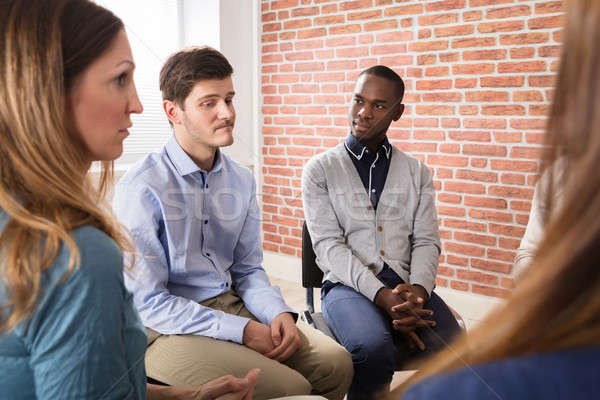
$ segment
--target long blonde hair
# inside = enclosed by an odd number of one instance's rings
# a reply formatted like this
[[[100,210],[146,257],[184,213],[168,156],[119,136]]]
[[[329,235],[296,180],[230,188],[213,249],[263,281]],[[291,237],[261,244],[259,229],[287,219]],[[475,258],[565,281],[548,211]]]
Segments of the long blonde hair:
[[[69,234],[70,230],[85,225],[92,225],[107,233],[124,250],[130,250],[129,241],[104,200],[104,194],[112,182],[113,170],[112,162],[103,162],[99,186],[93,186],[87,176],[88,162],[84,159],[82,146],[70,131],[66,115],[67,94],[82,71],[105,50],[123,27],[122,22],[109,11],[86,0],[15,0],[2,2],[0,13],[0,90],[3,98],[0,104],[0,209],[10,217],[0,236],[0,269],[8,300],[0,309],[0,333],[11,330],[34,311],[40,292],[41,273],[52,265],[63,244],[68,247],[70,256],[67,275],[79,262],[79,250]]]
[[[547,130],[549,147],[543,160],[547,167],[560,158],[564,170],[560,183],[563,187],[564,200],[560,208],[551,211],[545,235],[533,263],[504,306],[480,323],[471,333],[425,364],[420,371],[392,394],[395,398],[413,384],[435,374],[452,371],[467,365],[556,350],[600,345],[600,175],[597,168],[600,163],[600,98],[600,29],[600,2],[593,0],[568,0],[563,51]],[[550,186],[547,201],[552,202],[554,188]],[[548,168],[548,173],[553,174],[553,168]]]

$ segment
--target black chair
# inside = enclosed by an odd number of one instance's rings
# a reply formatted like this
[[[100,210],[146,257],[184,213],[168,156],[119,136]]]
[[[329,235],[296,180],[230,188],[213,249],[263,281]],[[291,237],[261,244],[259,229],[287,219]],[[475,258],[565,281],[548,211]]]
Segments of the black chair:
[[[158,385],[161,386],[171,386],[169,385],[154,379],[150,377],[147,377],[147,383],[152,384]]]
[[[316,255],[314,251],[311,238],[305,221],[302,230],[302,285],[306,290],[306,310],[301,313],[301,319],[313,327],[321,331],[332,338],[337,341],[335,336],[328,327],[321,312],[315,312],[314,305],[314,288],[322,288],[323,271],[316,265]],[[453,308],[448,305],[460,328],[465,332],[466,330],[465,324],[463,319]]]
[[[313,248],[311,239],[305,221],[302,230],[302,285],[306,290],[306,305],[307,309],[301,313],[301,319],[311,326],[319,330],[337,341],[337,339],[327,325],[321,312],[316,313],[314,307],[314,288],[321,288],[324,272],[316,265],[316,255]]]

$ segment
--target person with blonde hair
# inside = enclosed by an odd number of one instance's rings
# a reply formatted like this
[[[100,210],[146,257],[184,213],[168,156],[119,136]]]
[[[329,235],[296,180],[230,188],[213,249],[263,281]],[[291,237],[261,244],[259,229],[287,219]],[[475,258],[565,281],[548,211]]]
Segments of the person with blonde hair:
[[[143,112],[133,81],[134,64],[123,23],[109,11],[88,0],[2,0],[0,4],[0,162],[0,368],[0,386],[3,399],[62,398],[142,399],[147,398],[210,399],[225,395],[232,399],[251,398],[258,371],[250,371],[244,380],[227,376],[201,386],[185,388],[148,386],[147,393],[144,360],[147,338],[129,293],[124,286],[122,252],[132,248],[123,229],[114,217],[103,197],[111,181],[114,160],[122,153],[122,144],[131,125],[130,114]],[[93,161],[102,161],[102,171],[98,189],[89,182],[88,171]]]
[[[405,400],[458,398],[497,399],[596,399],[600,393],[600,272],[600,175],[597,170],[600,157],[600,103],[597,97],[600,92],[600,2],[593,0],[568,0],[562,57],[547,128],[549,146],[544,157],[549,185],[546,202],[550,211],[545,233],[531,266],[504,306],[480,323],[468,337],[464,337],[445,352],[424,365],[416,375],[392,394]],[[546,167],[561,159],[560,183],[554,185],[553,168]],[[558,186],[563,193],[558,209],[553,198]]]

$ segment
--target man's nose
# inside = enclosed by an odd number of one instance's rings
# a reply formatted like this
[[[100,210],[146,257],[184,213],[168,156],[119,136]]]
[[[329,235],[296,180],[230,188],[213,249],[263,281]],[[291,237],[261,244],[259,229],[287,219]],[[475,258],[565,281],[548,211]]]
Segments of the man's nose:
[[[372,114],[371,110],[369,106],[365,104],[360,109],[358,113],[359,116],[364,119],[368,119],[372,118]]]
[[[220,119],[230,119],[233,117],[234,113],[233,105],[229,104],[224,101],[220,102],[219,103],[219,113],[218,115]]]

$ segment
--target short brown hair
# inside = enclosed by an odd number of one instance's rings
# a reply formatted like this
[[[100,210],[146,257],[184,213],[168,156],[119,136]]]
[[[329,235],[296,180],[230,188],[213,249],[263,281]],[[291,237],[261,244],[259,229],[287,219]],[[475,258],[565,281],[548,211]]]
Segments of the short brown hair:
[[[173,101],[182,108],[184,102],[196,83],[203,80],[216,79],[224,79],[232,75],[233,69],[229,62],[220,52],[208,46],[186,48],[175,53],[170,56],[162,67],[160,74],[159,86],[162,93],[163,100],[168,100]]]

